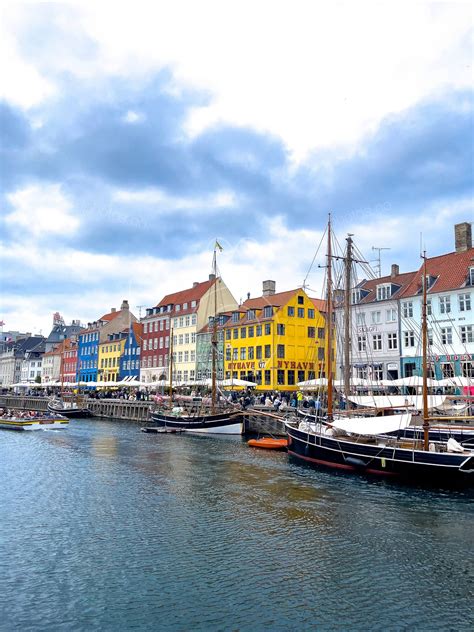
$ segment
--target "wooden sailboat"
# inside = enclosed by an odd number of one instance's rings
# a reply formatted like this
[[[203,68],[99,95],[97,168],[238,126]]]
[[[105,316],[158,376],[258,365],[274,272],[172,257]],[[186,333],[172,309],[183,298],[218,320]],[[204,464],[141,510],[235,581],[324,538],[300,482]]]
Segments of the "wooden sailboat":
[[[466,485],[474,485],[474,450],[467,449],[451,439],[448,443],[430,442],[426,383],[427,379],[426,354],[427,325],[426,312],[426,275],[423,280],[423,314],[422,325],[424,333],[423,352],[424,399],[423,420],[423,440],[392,437],[387,434],[410,426],[411,414],[355,418],[335,416],[333,410],[332,387],[333,365],[331,353],[333,324],[331,258],[331,222],[329,218],[328,227],[328,256],[327,290],[328,302],[326,360],[328,375],[328,406],[326,419],[313,421],[301,420],[297,417],[286,423],[289,455],[317,467],[324,466],[360,473],[395,477],[413,483],[436,483],[442,485],[452,483]]]
[[[92,415],[91,411],[82,398],[78,395],[65,395],[64,390],[64,360],[65,344],[63,340],[61,344],[60,366],[61,388],[59,398],[57,395],[53,395],[48,402],[48,411],[70,418],[88,417]]]
[[[170,394],[168,407],[161,407],[151,413],[152,420],[156,425],[170,429],[177,429],[200,434],[243,434],[243,421],[239,410],[229,406],[219,406],[217,399],[217,354],[218,350],[217,321],[217,241],[214,248],[212,269],[214,277],[214,313],[211,342],[212,360],[211,385],[212,383],[210,409],[201,398],[194,398],[187,402],[183,399],[173,407],[173,394],[172,383],[173,367],[172,363],[173,353],[172,345],[170,351]]]

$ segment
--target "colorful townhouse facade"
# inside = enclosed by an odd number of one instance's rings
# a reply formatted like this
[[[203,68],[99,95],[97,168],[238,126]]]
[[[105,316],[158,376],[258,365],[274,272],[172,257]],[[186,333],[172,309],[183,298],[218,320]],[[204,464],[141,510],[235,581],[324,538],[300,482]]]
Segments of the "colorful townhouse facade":
[[[206,282],[195,282],[192,287],[166,296],[155,307],[147,309],[146,315],[142,321],[143,327],[143,342],[141,360],[140,380],[147,383],[163,380],[169,380],[171,345],[173,354],[173,381],[179,383],[196,381],[196,362],[197,332],[201,330],[215,312],[224,312],[237,308],[237,303],[222,279],[211,274]]]
[[[120,361],[124,351],[127,334],[126,332],[110,333],[105,341],[98,344],[98,375],[97,379],[98,387],[102,383],[115,382],[119,382],[120,365]]]
[[[141,353],[141,349],[143,341],[143,324],[138,322],[132,324],[132,326],[125,331],[126,336],[123,353],[120,359],[119,380],[134,379],[138,381],[140,377]]]
[[[354,378],[377,380],[396,379],[400,378],[400,311],[399,298],[414,278],[416,272],[400,273],[398,265],[392,264],[390,275],[362,282],[351,290],[350,329],[351,333],[350,374]],[[344,379],[344,347],[341,334],[341,344],[337,345],[336,379]],[[345,308],[339,301],[336,311],[336,328],[339,333],[344,331]]]
[[[274,280],[263,281],[263,293],[261,297],[248,299],[237,309],[233,310],[224,327],[225,365],[225,379],[236,378],[251,381],[257,384],[257,390],[297,390],[297,383],[325,375],[326,341],[326,324],[324,314],[324,302],[309,297],[304,290],[300,288],[276,294]]]
[[[426,263],[428,341],[429,353],[429,374],[436,379],[460,376],[474,378],[474,249],[472,245],[472,230],[470,222],[455,225],[455,251],[447,254],[427,258]],[[422,264],[400,299],[401,372],[403,376],[421,375],[422,367],[422,344],[420,331],[422,306],[422,288],[424,269]]]
[[[77,374],[78,380],[87,384],[92,384],[98,380],[99,360],[99,344],[106,342],[110,334],[117,333],[124,330],[137,320],[135,316],[130,312],[128,301],[123,299],[120,310],[112,308],[110,312],[102,316],[98,320],[88,324],[86,328],[79,334],[78,341],[78,353]]]

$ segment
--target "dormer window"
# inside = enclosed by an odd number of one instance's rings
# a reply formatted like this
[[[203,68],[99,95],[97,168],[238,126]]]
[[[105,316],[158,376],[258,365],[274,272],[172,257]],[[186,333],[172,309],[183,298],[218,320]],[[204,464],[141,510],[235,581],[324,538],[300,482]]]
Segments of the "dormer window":
[[[265,306],[264,309],[264,317],[269,318],[267,317],[271,317],[273,313],[273,309],[272,306]]]
[[[181,305],[179,304],[178,303],[175,307],[175,311],[179,312],[180,310],[181,312]]]
[[[255,310],[253,309],[247,311],[247,319],[250,320],[254,320],[255,318]]]
[[[233,312],[232,315],[232,322],[234,323],[238,323],[239,321],[239,312]]]
[[[376,297],[377,301],[390,299],[391,295],[391,284],[381,284],[376,286]]]
[[[352,304],[357,304],[360,302],[361,298],[361,293],[360,289],[355,289],[357,290],[353,290],[352,293],[351,300]]]
[[[474,286],[474,267],[470,267],[469,269],[468,278],[468,285],[473,286]]]
[[[183,310],[189,309],[188,308],[188,303],[184,303],[183,306]]]

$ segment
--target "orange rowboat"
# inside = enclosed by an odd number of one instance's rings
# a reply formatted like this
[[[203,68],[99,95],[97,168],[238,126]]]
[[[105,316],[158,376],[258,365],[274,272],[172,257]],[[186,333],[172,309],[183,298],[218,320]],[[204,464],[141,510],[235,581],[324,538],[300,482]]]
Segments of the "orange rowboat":
[[[278,439],[266,437],[259,439],[252,439],[247,442],[250,447],[263,448],[261,449],[284,450],[288,447],[288,439]]]

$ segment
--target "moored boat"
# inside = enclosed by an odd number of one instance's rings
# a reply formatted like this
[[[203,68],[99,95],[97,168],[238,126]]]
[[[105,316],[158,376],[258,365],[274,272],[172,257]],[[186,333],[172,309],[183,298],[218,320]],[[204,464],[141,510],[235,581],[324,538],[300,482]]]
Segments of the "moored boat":
[[[264,437],[259,439],[252,439],[248,440],[247,444],[252,447],[263,449],[278,450],[286,450],[288,445],[288,439],[278,439],[270,437]]]
[[[187,413],[184,408],[179,407],[180,411],[175,409],[175,413],[168,411],[156,411],[151,413],[151,420],[160,427],[171,429],[181,429],[190,432],[202,434],[243,434],[243,423],[242,418],[238,411],[219,412],[214,414],[204,414],[199,411]]]
[[[33,411],[17,411],[2,409],[0,412],[0,429],[27,431],[35,430],[56,429],[66,428],[70,420],[63,416],[51,413],[45,413]]]
[[[48,401],[48,410],[53,413],[65,416],[69,418],[82,417],[87,417],[93,415],[90,409],[80,401],[73,400],[69,401],[64,399],[57,398],[53,398]]]

